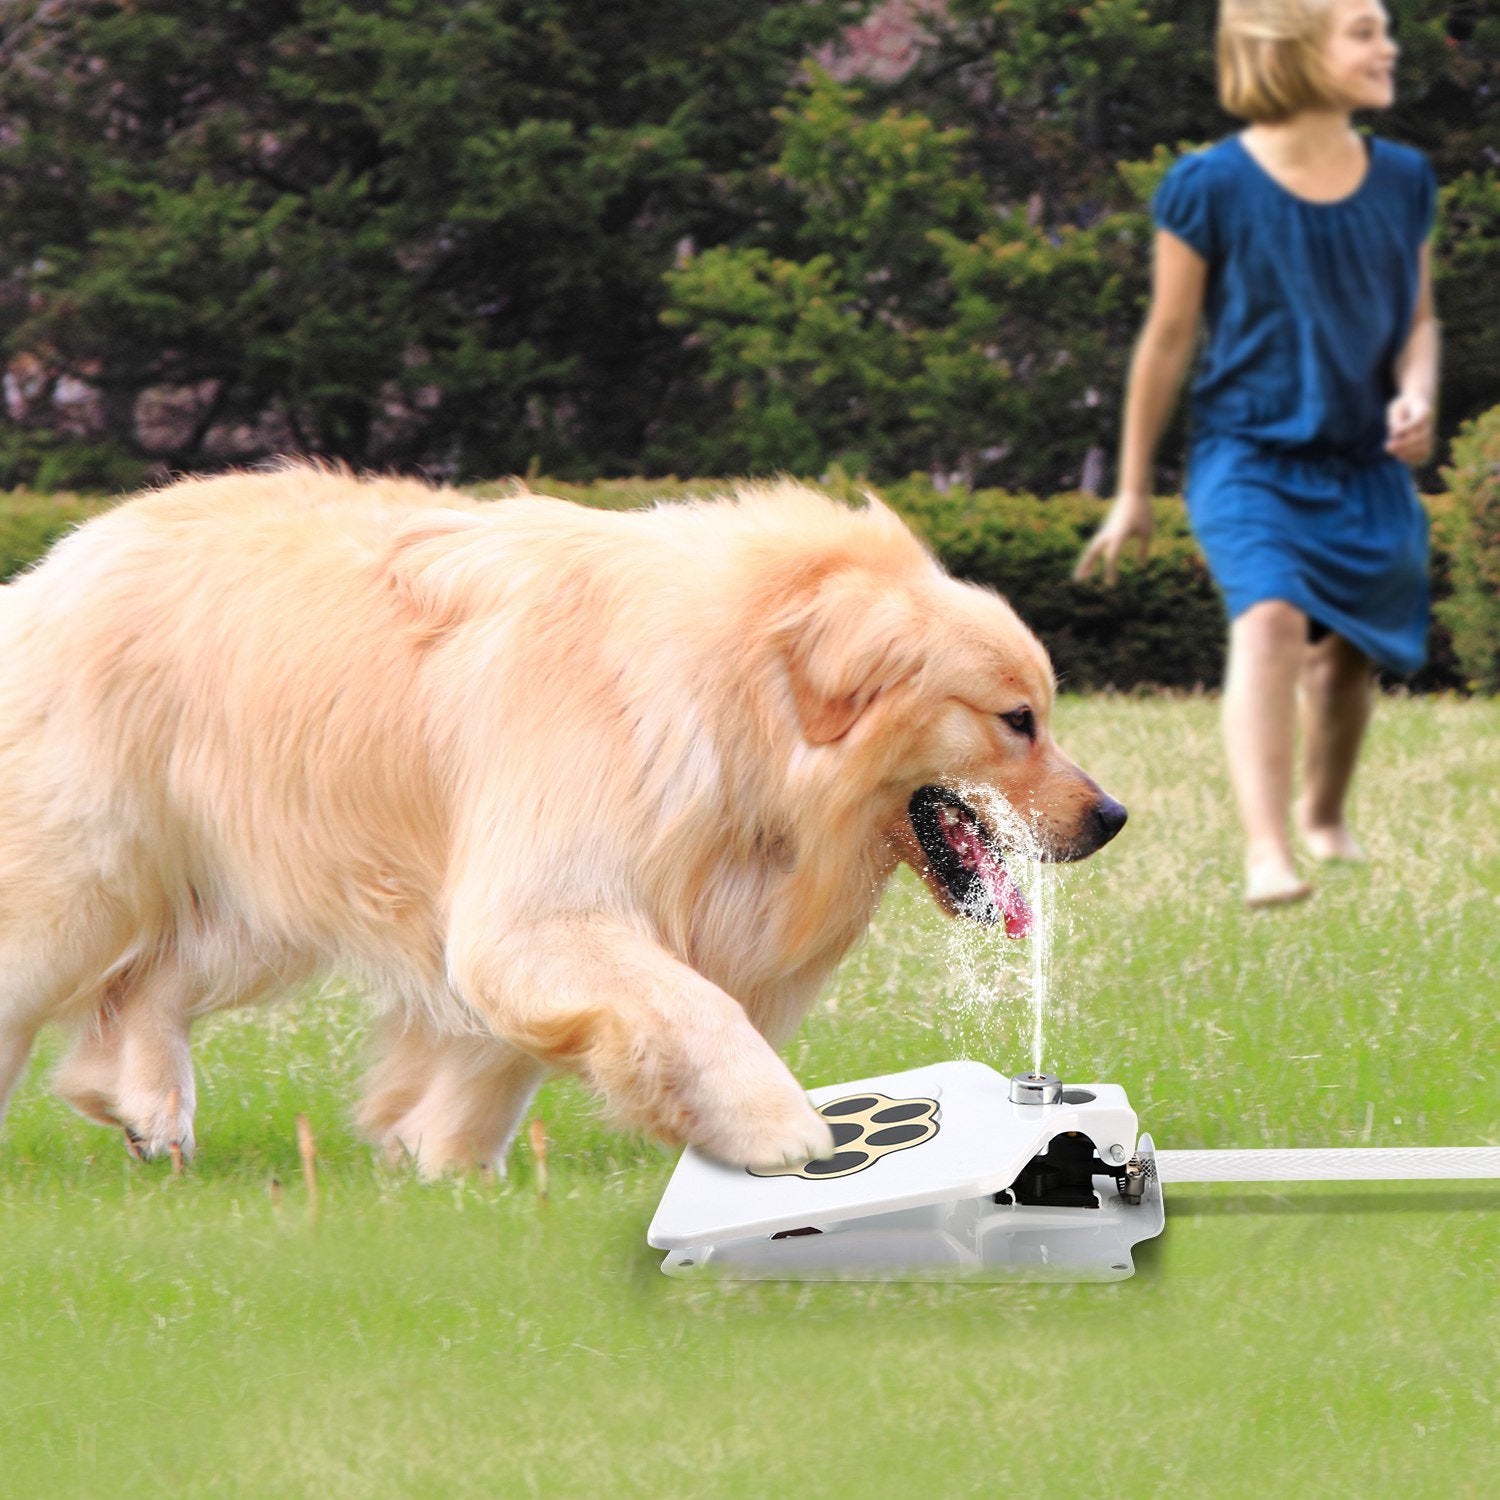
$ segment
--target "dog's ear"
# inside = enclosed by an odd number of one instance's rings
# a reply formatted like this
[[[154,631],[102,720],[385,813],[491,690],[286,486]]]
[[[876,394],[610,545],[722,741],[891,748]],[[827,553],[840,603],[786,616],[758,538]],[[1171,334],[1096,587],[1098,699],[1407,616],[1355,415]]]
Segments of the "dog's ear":
[[[916,639],[918,626],[913,603],[905,590],[857,571],[843,571],[826,577],[808,600],[784,617],[784,654],[793,700],[804,737],[812,744],[829,744],[846,736],[879,696],[914,675],[921,661]]]

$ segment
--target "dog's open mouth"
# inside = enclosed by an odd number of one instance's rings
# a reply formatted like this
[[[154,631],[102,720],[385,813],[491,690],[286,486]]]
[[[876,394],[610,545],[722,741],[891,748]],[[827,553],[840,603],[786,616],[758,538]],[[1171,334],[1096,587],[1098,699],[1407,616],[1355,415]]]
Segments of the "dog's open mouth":
[[[909,817],[927,862],[927,879],[942,890],[955,912],[987,925],[1003,922],[1008,937],[1023,937],[1030,931],[1033,918],[1031,906],[1011,876],[997,840],[977,813],[952,791],[934,786],[924,786],[914,793],[909,804]]]

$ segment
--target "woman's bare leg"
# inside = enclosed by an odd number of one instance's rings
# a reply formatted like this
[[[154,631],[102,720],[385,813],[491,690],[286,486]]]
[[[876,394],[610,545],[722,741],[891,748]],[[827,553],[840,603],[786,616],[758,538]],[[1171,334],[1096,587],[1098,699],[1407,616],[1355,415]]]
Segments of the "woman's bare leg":
[[[1303,789],[1296,806],[1296,823],[1307,850],[1318,860],[1361,860],[1365,853],[1345,823],[1344,806],[1373,704],[1371,663],[1365,655],[1341,637],[1330,635],[1308,651],[1301,679],[1301,719],[1303,735]]]
[[[1303,612],[1282,600],[1257,603],[1233,621],[1223,700],[1223,727],[1230,774],[1246,839],[1246,904],[1273,905],[1304,899],[1311,887],[1297,875],[1291,846],[1289,827],[1296,719],[1296,689],[1306,653],[1307,620]]]

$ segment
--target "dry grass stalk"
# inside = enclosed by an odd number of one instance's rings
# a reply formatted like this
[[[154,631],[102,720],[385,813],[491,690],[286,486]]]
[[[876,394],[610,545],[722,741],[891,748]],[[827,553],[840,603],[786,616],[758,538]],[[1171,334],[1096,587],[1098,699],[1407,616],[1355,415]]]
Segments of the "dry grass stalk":
[[[299,1113],[296,1118],[297,1137],[310,1215],[316,1215],[318,1203],[318,1189],[316,1171],[316,1154],[314,1138],[306,1115]]]
[[[544,1202],[548,1199],[548,1174],[547,1141],[545,1123],[541,1118],[534,1118],[529,1125],[529,1139],[535,1163],[536,1185],[539,1198]]]

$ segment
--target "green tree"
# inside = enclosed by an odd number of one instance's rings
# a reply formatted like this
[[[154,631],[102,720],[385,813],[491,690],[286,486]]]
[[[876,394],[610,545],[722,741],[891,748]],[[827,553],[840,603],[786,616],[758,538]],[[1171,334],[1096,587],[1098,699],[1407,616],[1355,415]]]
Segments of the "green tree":
[[[1045,492],[1105,479],[1148,268],[1150,188],[1177,150],[1236,128],[1215,103],[1213,7],[1198,0],[958,0],[922,8],[914,64],[882,84],[861,76],[844,28],[869,0],[625,0],[609,5],[525,0],[11,0],[0,56],[0,325],[12,425],[0,428],[0,478],[110,484],[147,459],[187,469],[285,449],[470,476],[541,466],[557,474],[852,466],[882,478],[918,470]],[[1403,50],[1400,104],[1376,128],[1430,151],[1444,186],[1438,298],[1446,326],[1443,433],[1490,406],[1500,382],[1500,9],[1489,1],[1392,0]]]
[[[1146,281],[1142,248],[1147,226],[1138,204],[1082,226],[1044,227],[1023,209],[998,206],[969,154],[970,134],[892,106],[873,116],[862,113],[863,93],[820,75],[782,114],[781,150],[771,175],[795,203],[792,254],[778,255],[765,245],[717,246],[670,273],[669,324],[686,329],[705,353],[705,377],[721,397],[719,422],[703,430],[704,449],[729,456],[732,467],[810,469],[828,461],[890,475],[924,469],[973,483],[1004,475],[1010,483],[1055,488],[1076,477],[1086,452],[1113,436],[1122,356],[1133,334]]]
[[[926,372],[944,357],[940,323],[952,297],[944,282],[940,231],[967,239],[988,220],[983,184],[960,165],[961,133],[894,109],[868,119],[858,114],[860,95],[820,74],[782,115],[781,149],[769,177],[790,202],[781,212],[792,254],[778,255],[764,245],[715,246],[670,273],[669,325],[687,329],[706,357],[706,377],[724,396],[721,421],[704,432],[705,450],[726,454],[731,467],[813,469],[835,457],[858,469],[925,463],[934,452],[959,451],[974,434],[959,431],[959,414],[934,410]]]
[[[40,360],[46,380],[81,378],[101,393],[103,433],[123,449],[139,448],[141,392],[168,390],[188,414],[165,461],[200,466],[236,424],[262,424],[265,444],[401,466],[424,464],[472,476],[542,464],[554,470],[629,468],[678,380],[676,341],[659,323],[663,274],[684,236],[711,243],[743,230],[735,186],[763,146],[766,120],[802,56],[850,12],[842,3],[671,0],[592,6],[537,0],[135,0],[131,3],[34,4],[13,37],[0,106],[0,255],[11,270],[0,292],[0,335],[6,355]]]

